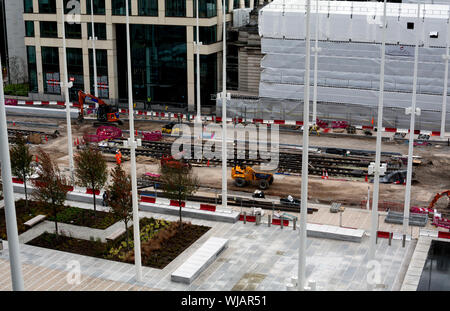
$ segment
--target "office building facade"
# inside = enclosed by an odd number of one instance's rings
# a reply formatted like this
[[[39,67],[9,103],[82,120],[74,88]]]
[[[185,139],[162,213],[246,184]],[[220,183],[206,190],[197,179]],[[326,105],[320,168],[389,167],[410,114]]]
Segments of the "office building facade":
[[[178,107],[186,111],[195,111],[196,98],[196,46],[196,0],[129,0],[133,90],[134,101],[148,103],[165,107]],[[25,40],[30,88],[30,98],[38,100],[62,100],[64,95],[61,91],[58,82],[64,80],[62,39],[61,8],[61,0],[23,0],[23,17],[25,29]],[[99,97],[113,104],[126,101],[128,97],[127,77],[125,0],[93,0],[95,41]],[[93,62],[93,54],[91,36],[91,0],[64,0],[66,46],[68,74],[73,80],[73,86],[69,92],[71,101],[77,100],[78,89],[94,95]],[[223,2],[219,0],[199,0],[200,51],[201,81],[201,105],[206,109],[216,104],[212,97],[221,90],[222,64]],[[233,8],[242,7],[254,7],[250,1],[236,0],[225,0],[227,14],[225,18],[227,23],[231,22]]]

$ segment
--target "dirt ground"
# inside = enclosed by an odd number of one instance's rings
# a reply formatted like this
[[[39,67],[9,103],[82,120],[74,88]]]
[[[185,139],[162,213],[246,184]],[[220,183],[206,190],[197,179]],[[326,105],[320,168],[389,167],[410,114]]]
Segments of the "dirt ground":
[[[414,154],[423,157],[421,166],[414,167],[415,177],[419,182],[412,187],[411,205],[427,206],[436,193],[450,189],[450,147],[441,145],[433,146],[418,146],[414,148]],[[324,180],[317,176],[310,176],[309,180],[308,197],[311,202],[321,203],[340,202],[349,206],[361,206],[361,201],[367,200],[368,187],[373,188],[373,184],[355,180],[334,178]],[[47,144],[39,145],[45,150],[60,164],[61,168],[68,168],[66,129],[65,120],[51,119],[33,119],[21,117],[8,117],[8,120],[39,122],[58,123],[61,136],[56,139],[49,140]],[[310,136],[310,146],[323,146],[356,149],[375,150],[375,138],[335,138],[323,136]],[[300,198],[301,192],[301,178],[297,176],[292,176],[276,174],[274,182],[265,194],[283,197],[289,195]],[[217,188],[221,189],[221,166],[215,167],[194,167],[193,169],[199,178],[202,186]],[[393,202],[399,205],[404,203],[405,185],[380,184],[380,202]],[[137,157],[137,175],[139,176],[147,172],[158,173],[159,160],[143,157]],[[407,143],[383,142],[382,151],[397,152],[407,155],[408,149]],[[77,125],[72,124],[72,134],[74,139],[82,137],[84,132],[95,134],[95,128],[90,124]],[[160,122],[145,122],[139,121],[135,123],[135,129],[149,131],[160,130],[164,123]],[[302,144],[302,135],[294,133],[280,133],[280,143]],[[231,169],[228,168],[228,190],[253,192],[257,186],[250,186],[244,189],[235,187],[231,178]],[[115,164],[113,155],[107,155],[108,164],[111,169]],[[129,169],[130,161],[124,161],[124,168]],[[127,123],[120,127],[125,130],[129,128]],[[446,206],[447,202],[440,202],[438,206]],[[40,130],[52,132],[54,128]],[[14,128],[26,128],[21,125]],[[33,146],[34,151],[37,146]]]

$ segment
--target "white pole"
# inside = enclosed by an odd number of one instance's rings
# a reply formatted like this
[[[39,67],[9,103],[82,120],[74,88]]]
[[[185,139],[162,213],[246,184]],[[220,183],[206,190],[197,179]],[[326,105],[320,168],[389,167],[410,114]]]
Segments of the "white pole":
[[[196,51],[197,61],[196,65],[197,73],[197,110],[196,121],[200,123],[201,121],[201,109],[200,88],[200,55],[199,28],[199,2],[200,1],[196,0]]]
[[[66,113],[67,129],[68,146],[69,162],[69,168],[71,176],[72,184],[74,184],[74,167],[73,150],[73,146],[71,124],[70,108],[69,93],[69,82],[67,66],[66,49],[65,27],[64,14],[64,1],[62,0],[61,1],[62,36],[63,42],[63,58],[64,82],[62,78],[60,84],[64,90],[65,96]]]
[[[303,131],[302,163],[301,190],[301,205],[299,231],[300,236],[298,274],[298,290],[303,291],[305,286],[306,278],[306,231],[307,221],[306,223],[307,213],[308,183],[308,161],[309,139],[309,106],[310,96],[309,92],[310,86],[310,6],[311,0],[307,0],[306,5],[306,27],[305,25],[306,37],[305,74],[304,93]]]
[[[370,210],[370,186],[368,186],[368,192],[366,205],[366,209],[369,210]]]
[[[223,81],[222,82],[223,87],[222,94],[222,131],[222,206],[225,210],[227,207],[227,125],[226,102],[227,98],[226,85],[226,20],[225,1],[228,0],[223,0],[223,62],[223,67],[222,69],[223,73],[222,77]]]
[[[405,238],[408,230],[409,220],[410,201],[411,191],[412,166],[413,154],[413,149],[414,135],[415,125],[416,103],[417,80],[418,62],[418,55],[419,51],[418,47],[419,43],[419,35],[420,13],[420,2],[418,5],[417,19],[416,40],[415,50],[414,67],[413,85],[412,104],[411,110],[410,129],[409,137],[408,156],[407,171],[406,186],[404,208],[403,233],[403,238]]]
[[[449,46],[450,24],[450,10],[449,12],[449,17],[447,21],[448,25],[447,26],[446,49],[446,51],[443,57],[445,61],[445,66],[444,85],[443,96],[442,109],[441,122],[440,137],[443,138],[445,137],[445,131],[446,113],[447,97],[448,79],[448,75],[449,57],[450,59],[449,50]]]
[[[314,76],[313,97],[313,109],[312,124],[316,125],[317,115],[317,81],[318,71],[317,73],[318,67],[318,57],[319,49],[318,45],[319,29],[319,12],[318,8],[319,6],[319,2],[320,1],[316,0],[316,7],[315,36],[315,44],[314,51],[315,55],[314,68]]]
[[[386,30],[387,27],[386,22],[386,0],[384,0],[383,11],[383,17],[382,44],[380,53],[381,53],[380,75],[379,94],[378,108],[377,125],[376,150],[374,176],[373,196],[371,218],[371,223],[370,246],[368,256],[368,262],[369,262],[375,259],[376,242],[378,221],[378,211],[379,189],[380,172],[382,131],[383,115],[384,91],[385,65],[385,52]],[[369,283],[368,288],[369,290],[373,289],[373,284]],[[370,189],[369,187],[368,197],[369,199]],[[369,206],[370,202],[366,205]]]
[[[132,87],[131,60],[130,41],[129,18],[129,14],[128,1],[126,1],[126,27],[127,49],[127,60],[128,82],[129,117],[130,139],[131,174],[132,188],[133,221],[134,241],[136,276],[136,280],[140,283],[142,280],[141,253],[141,250],[139,220],[138,200],[136,170],[136,153],[135,151],[136,145],[134,129],[134,113]]]
[[[1,172],[3,184],[3,192],[5,207],[5,215],[10,263],[12,286],[13,291],[24,291],[24,285],[21,266],[18,234],[16,214],[10,162],[10,157],[8,140],[7,127],[5,104],[3,84],[3,74],[0,72],[0,148]],[[1,61],[0,62],[0,68],[2,68]]]
[[[91,0],[91,29],[92,29],[91,33],[92,37],[91,38],[92,42],[93,56],[93,66],[94,74],[93,72],[94,78],[94,87],[95,93],[93,94],[97,97],[98,97],[97,72],[96,55],[95,42],[96,40],[94,22],[94,12],[93,14],[94,9],[93,4],[93,0]],[[96,108],[98,108],[98,103],[96,103]]]

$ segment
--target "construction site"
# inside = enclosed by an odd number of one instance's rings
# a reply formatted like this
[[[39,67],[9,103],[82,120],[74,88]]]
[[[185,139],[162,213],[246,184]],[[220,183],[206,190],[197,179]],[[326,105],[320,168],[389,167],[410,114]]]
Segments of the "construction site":
[[[353,1],[276,0],[272,2],[254,1],[250,8],[238,9],[234,16],[249,19],[228,29],[240,38],[228,44],[237,48],[239,87],[226,88],[226,71],[222,77],[223,91],[214,95],[215,106],[208,114],[197,106],[197,112],[152,108],[134,103],[130,90],[128,104],[106,100],[80,89],[76,93],[76,100],[37,100],[6,95],[3,99],[7,137],[10,148],[25,139],[35,166],[39,167],[43,150],[59,168],[69,187],[64,205],[109,214],[106,193],[115,181],[112,172],[120,166],[129,176],[133,205],[132,230],[119,221],[106,228],[75,226],[75,220],[59,222],[61,235],[69,238],[106,244],[110,255],[129,235],[142,236],[148,220],[167,222],[182,220],[206,230],[164,263],[151,262],[143,246],[141,263],[140,243],[129,250],[129,259],[92,255],[86,252],[48,245],[43,235],[56,233],[50,214],[26,212],[24,219],[17,206],[18,241],[26,290],[87,290],[276,291],[315,290],[450,291],[449,251],[450,220],[450,115],[446,112],[450,5],[407,1],[403,3]],[[100,188],[81,186],[74,174],[74,159],[85,150],[96,149],[106,163],[107,179]],[[12,173],[13,200],[5,191],[5,158],[2,158],[2,198],[0,208],[8,209],[7,201],[21,206],[31,193],[39,191],[40,171],[26,180]],[[0,290],[14,290],[10,239],[11,231],[7,216],[0,219],[3,242],[0,253]],[[170,194],[164,172],[167,167],[196,178],[195,191],[177,197]],[[66,283],[67,257],[81,263],[81,283]],[[375,279],[369,279],[370,262],[378,273]],[[222,65],[233,79],[233,58],[230,66]],[[201,265],[200,252],[209,258]]]

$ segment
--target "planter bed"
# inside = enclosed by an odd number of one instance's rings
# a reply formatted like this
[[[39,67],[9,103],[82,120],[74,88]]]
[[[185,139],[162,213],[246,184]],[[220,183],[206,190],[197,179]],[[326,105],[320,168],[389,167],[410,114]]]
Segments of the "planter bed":
[[[94,222],[94,211],[92,210],[75,207],[65,206],[60,208],[57,214],[58,223],[64,223],[88,227],[98,229],[105,229],[120,220],[111,213],[100,211],[96,211],[96,219]],[[39,214],[47,215],[47,221],[54,221],[52,208],[46,205],[33,201],[29,201],[28,211],[25,206],[25,200],[19,200],[15,202],[16,212],[18,231],[19,235],[30,229],[23,224]],[[6,239],[6,224],[4,211],[0,215],[0,238]]]
[[[140,222],[141,235],[142,265],[162,269],[210,229],[210,227],[194,225],[187,223],[183,223],[183,230],[176,229],[177,223],[172,223],[167,221],[150,218],[142,218]],[[134,263],[133,238],[133,227],[128,228],[129,240],[129,248],[127,248],[126,235],[125,233],[116,239],[115,241],[105,242],[90,240],[83,240],[60,235],[58,239],[55,234],[46,232],[27,243],[30,245],[58,250],[73,253],[121,262],[128,263]]]

